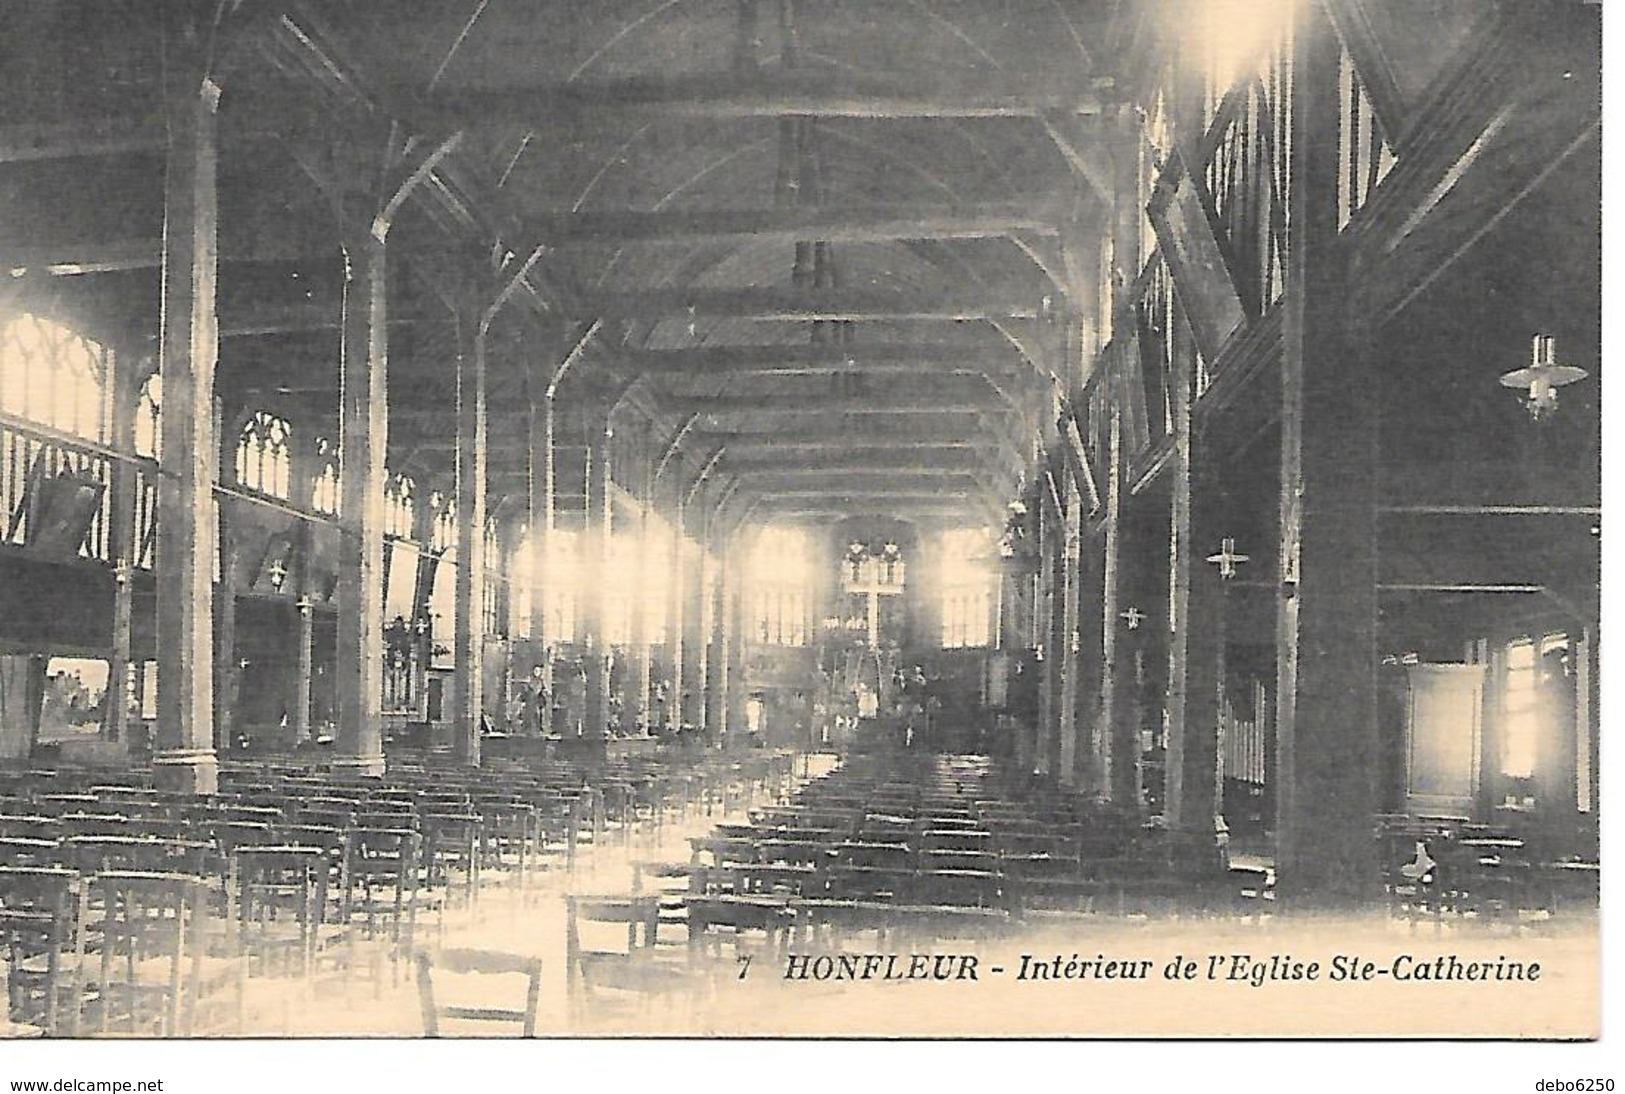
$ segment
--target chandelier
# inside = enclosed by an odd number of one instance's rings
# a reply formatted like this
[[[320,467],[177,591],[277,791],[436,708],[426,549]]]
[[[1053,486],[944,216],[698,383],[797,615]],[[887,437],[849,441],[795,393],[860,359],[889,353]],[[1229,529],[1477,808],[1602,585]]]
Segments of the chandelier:
[[[1531,365],[1504,373],[1499,382],[1506,387],[1527,390],[1526,407],[1532,419],[1538,421],[1554,413],[1558,403],[1558,388],[1586,378],[1588,374],[1585,370],[1569,365],[1561,365],[1556,362],[1555,339],[1552,335],[1536,334],[1532,338]]]

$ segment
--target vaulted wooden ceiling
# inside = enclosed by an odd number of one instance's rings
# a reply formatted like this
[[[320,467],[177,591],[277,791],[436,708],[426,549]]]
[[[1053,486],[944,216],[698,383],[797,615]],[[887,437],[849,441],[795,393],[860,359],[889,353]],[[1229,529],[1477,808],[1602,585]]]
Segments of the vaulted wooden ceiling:
[[[981,519],[1013,492],[1063,351],[1070,295],[1096,291],[1063,269],[1101,232],[1107,209],[1087,176],[1112,113],[1129,16],[1112,0],[437,0],[221,4],[221,393],[228,404],[273,403],[325,432],[336,415],[343,259],[334,190],[375,187],[389,150],[447,148],[391,232],[390,465],[400,471],[443,474],[454,458],[456,303],[496,255],[540,253],[523,294],[502,316],[492,355],[492,494],[515,491],[530,399],[574,353],[560,396],[568,431],[622,395],[693,463],[711,457],[763,511],[911,511]],[[156,329],[165,137],[161,84],[166,45],[157,15],[140,5],[91,0],[70,5],[6,3],[0,155],[0,250],[19,290],[95,328]]]

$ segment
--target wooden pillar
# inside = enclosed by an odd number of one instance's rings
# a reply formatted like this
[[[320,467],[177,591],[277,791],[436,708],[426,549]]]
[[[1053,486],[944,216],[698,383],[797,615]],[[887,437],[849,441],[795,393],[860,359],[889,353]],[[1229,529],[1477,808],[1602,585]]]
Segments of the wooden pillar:
[[[706,679],[705,602],[707,573],[710,565],[709,553],[706,548],[707,520],[702,518],[702,526],[691,549],[685,551],[684,575],[681,703],[681,723],[698,727],[704,724]]]
[[[1110,138],[1114,192],[1110,232],[1110,267],[1105,274],[1110,283],[1108,323],[1103,323],[1100,336],[1103,343],[1112,340],[1118,330],[1132,331],[1132,322],[1130,294],[1147,256],[1142,253],[1142,234],[1146,200],[1142,159],[1145,150],[1141,122],[1133,105],[1123,104],[1116,120],[1116,131]]]
[[[640,726],[650,729],[650,702],[652,691],[651,652],[651,606],[648,592],[652,576],[648,547],[653,528],[652,516],[654,463],[651,450],[652,427],[645,422],[639,433],[637,487],[637,515],[634,527],[633,548],[636,554],[633,560],[634,580],[630,616],[628,694],[623,705],[623,730],[634,731]]]
[[[1043,549],[1044,555],[1044,663],[1038,732],[1034,760],[1034,770],[1041,774],[1058,777],[1059,741],[1062,678],[1070,643],[1065,627],[1064,611],[1066,574],[1065,513],[1056,506],[1055,499],[1046,491]]]
[[[453,755],[460,763],[477,766],[480,762],[485,650],[484,593],[486,573],[486,527],[487,441],[486,370],[487,326],[477,318],[465,322],[457,363],[457,434],[456,487],[458,536],[455,605],[453,690],[456,698],[453,733]]]
[[[222,524],[220,531],[220,580],[215,586],[215,648],[213,661],[215,672],[215,739],[217,751],[229,754],[235,748],[234,735],[235,717],[241,673],[236,652],[236,587],[234,578],[237,558],[236,528]]]
[[[1067,499],[1061,578],[1063,641],[1056,770],[1058,780],[1065,786],[1075,786],[1079,737],[1080,687],[1082,643],[1080,639],[1081,521],[1082,500],[1075,482],[1068,475],[1063,484]]]
[[[217,476],[213,392],[218,343],[216,300],[218,220],[216,126],[220,88],[196,70],[177,78],[170,94],[164,208],[161,363],[165,386],[156,568],[159,717],[153,760],[155,783],[162,788],[210,795],[217,787],[217,763],[213,743],[213,571],[216,536],[213,491]],[[183,49],[171,64],[186,68]]]
[[[1226,509],[1220,479],[1197,444],[1198,453],[1188,466],[1183,459],[1174,497],[1174,568],[1175,596],[1170,661],[1170,723],[1166,765],[1166,814],[1169,826],[1188,836],[1193,844],[1211,842],[1220,809],[1217,772],[1222,658],[1226,601],[1220,569],[1205,560],[1208,553],[1220,549],[1224,534],[1223,515]]]
[[[554,521],[551,483],[552,455],[551,415],[539,382],[533,381],[528,408],[528,425],[527,507],[529,539],[525,547],[530,578],[530,635],[542,667],[542,683],[547,697],[539,706],[539,727],[526,726],[525,732],[552,733],[553,684],[548,615],[550,542]]]
[[[1100,702],[1093,730],[1096,780],[1091,789],[1102,796],[1110,796],[1120,758],[1115,751],[1116,736],[1114,730],[1118,720],[1123,672],[1118,630],[1115,625],[1120,609],[1121,520],[1124,452],[1122,441],[1122,418],[1114,399],[1110,411],[1108,462],[1105,478],[1102,565],[1102,622]]]
[[[1019,633],[1019,639],[1009,643],[1009,648],[1042,650],[1044,639],[1040,592],[1042,588],[1045,568],[1042,539],[1042,501],[1034,501],[1032,531],[1038,556],[1033,561],[1034,569],[1030,572],[1023,568],[1014,574],[1011,581],[1012,605],[1019,608],[1020,624],[1012,633]],[[1026,707],[1028,690],[1036,685],[1024,677],[1021,684],[1023,691],[1015,724],[1014,753],[1017,767],[1023,774],[1034,772],[1038,729],[1045,711],[1045,691],[1043,686],[1042,665],[1035,665],[1031,668],[1036,674],[1037,720],[1029,719]],[[1015,688],[1015,678],[1012,674],[1011,687]]]
[[[128,713],[131,700],[130,679],[133,602],[133,569],[128,559],[120,558],[114,562],[114,594],[111,645],[109,656],[109,672],[105,700],[105,713],[102,738],[109,741],[128,741]]]
[[[734,735],[736,742],[748,739],[746,708],[748,697],[746,689],[745,657],[746,637],[749,630],[745,616],[748,600],[745,593],[746,587],[748,559],[740,541],[742,537],[735,535],[729,542],[731,580],[729,589],[726,684],[726,716],[723,731]],[[809,620],[809,626],[817,625]]]
[[[290,719],[291,743],[298,745],[308,742],[311,738],[312,680],[314,669],[314,633],[312,600],[307,594],[297,601],[297,633],[295,695]]]
[[[1104,616],[1103,645],[1108,634],[1112,656],[1111,693],[1107,698],[1109,717],[1106,725],[1106,750],[1112,761],[1105,775],[1104,788],[1110,801],[1137,812],[1142,802],[1140,678],[1144,670],[1142,641],[1149,630],[1145,616],[1163,622],[1159,606],[1145,604],[1146,570],[1161,548],[1166,549],[1166,525],[1154,528],[1143,511],[1144,499],[1126,496],[1120,483],[1112,488],[1118,499],[1116,516],[1109,526],[1113,531],[1114,583],[1109,597],[1111,613]],[[1132,610],[1137,627],[1131,633],[1123,616]]]
[[[730,645],[733,631],[732,606],[732,588],[737,577],[734,560],[724,544],[714,545],[718,573],[712,589],[711,626],[709,640],[706,725],[710,731],[713,744],[722,746],[729,730],[729,694],[732,684]]]
[[[1102,708],[1101,683],[1106,634],[1111,629],[1112,619],[1097,616],[1103,609],[1102,567],[1105,549],[1103,531],[1083,528],[1078,555],[1078,597],[1079,613],[1076,694],[1075,704],[1076,742],[1073,759],[1072,786],[1089,789],[1100,785],[1099,724]]]
[[[1596,854],[1600,753],[1598,689],[1600,677],[1595,621],[1576,638],[1576,729],[1582,735],[1577,744],[1577,809],[1588,818],[1581,828],[1581,840],[1578,844],[1582,854],[1592,857]]]
[[[385,459],[388,429],[386,247],[383,233],[357,233],[346,239],[347,270],[342,319],[340,491],[340,555],[338,564],[335,702],[337,719],[334,766],[371,774],[382,774],[382,628],[384,620],[383,576]]]
[[[1321,9],[1307,7],[1295,43],[1291,237],[1283,318],[1283,395],[1280,491],[1281,575],[1277,641],[1279,707],[1277,721],[1277,893],[1284,906],[1346,909],[1378,897],[1378,853],[1371,831],[1378,755],[1376,683],[1378,371],[1361,338],[1349,326],[1347,266],[1338,239],[1339,45]]]
[[[586,509],[578,591],[582,640],[586,653],[586,689],[583,734],[590,738],[603,737],[607,726],[608,702],[607,644],[604,635],[604,587],[606,554],[611,533],[612,512],[608,484],[610,468],[610,432],[606,426],[593,437],[587,453],[586,480]]]
[[[112,357],[114,447],[121,457],[113,463],[110,490],[110,559],[115,579],[108,681],[104,701],[103,739],[116,742],[126,741],[130,691],[129,687],[132,632],[135,509],[138,478],[133,461],[135,422],[141,379],[134,355],[121,346]]]
[[[687,684],[685,676],[686,618],[685,587],[687,583],[687,556],[685,534],[687,505],[680,481],[675,489],[677,494],[671,554],[667,644],[671,685],[668,706],[667,722],[670,728],[675,731],[683,721],[683,691]]]

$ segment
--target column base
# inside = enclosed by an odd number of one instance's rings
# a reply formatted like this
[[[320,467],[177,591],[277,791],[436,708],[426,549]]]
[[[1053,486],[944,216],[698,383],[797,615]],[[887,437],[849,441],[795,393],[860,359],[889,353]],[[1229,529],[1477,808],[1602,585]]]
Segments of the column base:
[[[366,776],[382,776],[385,771],[385,757],[381,754],[371,756],[336,756],[327,763],[333,771]]]
[[[463,765],[478,767],[481,763],[481,729],[478,724],[471,726],[463,724],[453,726],[452,755],[456,762]]]
[[[152,760],[154,787],[159,790],[206,795],[218,793],[218,762],[213,749],[171,749],[155,751]]]
[[[1177,876],[1194,877],[1210,877],[1229,870],[1229,830],[1222,816],[1215,815],[1209,824],[1167,828],[1169,867]]]

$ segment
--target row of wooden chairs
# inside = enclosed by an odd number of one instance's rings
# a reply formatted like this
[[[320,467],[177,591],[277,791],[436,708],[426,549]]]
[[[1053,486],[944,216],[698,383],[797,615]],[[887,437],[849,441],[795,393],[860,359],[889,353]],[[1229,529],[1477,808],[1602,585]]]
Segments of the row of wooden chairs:
[[[121,1032],[183,1036],[197,1031],[201,1002],[226,994],[225,1028],[242,1028],[242,985],[252,977],[309,977],[328,962],[349,976],[364,964],[358,954],[418,967],[420,988],[430,989],[434,948],[418,944],[420,921],[441,925],[447,906],[459,900],[472,908],[490,869],[517,879],[521,891],[561,844],[572,866],[576,844],[596,842],[606,830],[605,795],[580,768],[546,771],[396,771],[382,779],[357,779],[309,769],[233,765],[222,772],[221,793],[205,798],[155,790],[141,774],[33,772],[0,776],[0,952],[13,1020],[37,1024],[47,1034]],[[640,807],[622,815],[625,825],[659,823],[664,816],[771,784],[789,765],[776,758],[768,765],[717,764],[706,778],[687,782],[662,775],[661,787],[683,786],[676,804],[648,778],[637,783]],[[572,961],[576,985],[595,962]],[[125,917],[142,930],[124,931]]]

